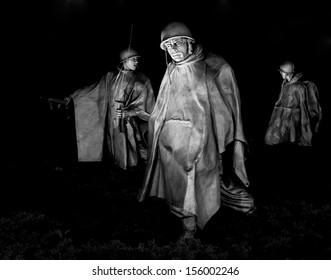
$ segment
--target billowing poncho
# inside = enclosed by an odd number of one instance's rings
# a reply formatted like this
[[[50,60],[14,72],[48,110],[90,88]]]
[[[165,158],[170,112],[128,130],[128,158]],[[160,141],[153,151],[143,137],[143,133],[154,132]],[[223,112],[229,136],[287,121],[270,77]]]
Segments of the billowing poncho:
[[[134,166],[138,164],[139,154],[146,159],[147,147],[144,141],[144,134],[147,130],[149,116],[153,109],[155,103],[155,99],[150,80],[146,76],[139,72],[135,71],[121,71],[116,75],[112,72],[107,73],[100,82],[89,87],[76,91],[72,96],[74,103],[78,156],[78,161],[102,161],[105,146],[109,150],[110,156],[119,167],[125,169],[129,166]],[[124,131],[120,131],[116,114],[118,108],[126,109],[128,111],[135,111],[136,117],[126,117],[123,123]]]
[[[273,145],[283,143],[295,143],[301,146],[311,146],[313,136],[318,130],[322,115],[317,88],[315,84],[311,82],[300,82],[299,79],[302,74],[297,74],[290,82],[283,82],[280,94],[273,110],[265,136],[265,143],[268,145]]]
[[[245,140],[242,127],[239,93],[233,72],[229,65],[220,57],[211,55],[205,59],[203,55],[202,49],[199,45],[195,52],[181,63],[170,63],[161,84],[157,100],[149,121],[149,135],[148,158],[144,182],[137,198],[142,202],[148,195],[166,199],[169,204],[193,214],[197,216],[197,224],[202,229],[209,219],[216,213],[220,206],[220,180],[227,180],[245,186],[249,186],[244,163],[244,150]],[[226,150],[231,155],[225,160],[222,156]]]

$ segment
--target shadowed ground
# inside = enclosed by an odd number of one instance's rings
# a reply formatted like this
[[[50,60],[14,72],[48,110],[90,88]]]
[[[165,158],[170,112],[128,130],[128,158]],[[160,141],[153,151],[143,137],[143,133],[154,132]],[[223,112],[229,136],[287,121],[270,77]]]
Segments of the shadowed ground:
[[[136,195],[143,178],[144,166],[125,172],[113,166],[108,162],[98,163],[76,163],[75,158],[73,123],[69,112],[59,109],[51,111],[42,104],[39,112],[47,119],[48,126],[38,129],[39,140],[24,153],[19,149],[12,155],[10,163],[5,170],[5,184],[1,187],[0,238],[0,259],[7,259],[331,259],[331,217],[330,192],[325,183],[328,170],[321,160],[327,151],[321,138],[317,138],[316,147],[308,148],[310,150],[283,151],[265,146],[254,139],[250,141],[250,151],[247,158],[247,168],[251,183],[250,189],[256,200],[258,210],[253,216],[246,216],[228,209],[221,208],[195,240],[186,241],[176,241],[181,232],[181,224],[170,212],[164,201],[157,199],[149,199],[143,203],[137,203]]]

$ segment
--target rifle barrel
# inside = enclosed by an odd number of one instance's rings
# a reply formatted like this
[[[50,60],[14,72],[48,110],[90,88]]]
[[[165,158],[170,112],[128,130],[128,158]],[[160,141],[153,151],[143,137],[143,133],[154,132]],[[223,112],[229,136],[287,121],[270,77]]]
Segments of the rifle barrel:
[[[66,102],[64,100],[57,98],[40,97],[40,99],[48,101],[50,103],[62,104],[66,104]]]

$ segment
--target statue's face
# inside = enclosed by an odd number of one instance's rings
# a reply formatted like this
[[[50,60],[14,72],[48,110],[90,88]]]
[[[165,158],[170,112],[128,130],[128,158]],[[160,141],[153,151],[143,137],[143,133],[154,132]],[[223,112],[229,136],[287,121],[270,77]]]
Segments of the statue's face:
[[[292,79],[293,75],[292,73],[286,73],[282,71],[279,71],[284,81],[285,79],[289,81]]]
[[[123,63],[125,71],[126,70],[131,70],[133,71],[137,69],[139,61],[139,57],[132,57],[130,58],[129,58],[125,61]]]
[[[281,76],[282,76],[283,79],[286,79],[287,75],[285,72],[279,71]]]
[[[187,40],[184,38],[173,38],[175,39],[170,39],[164,44],[169,54],[174,61],[179,62],[185,59],[189,56],[189,50]]]

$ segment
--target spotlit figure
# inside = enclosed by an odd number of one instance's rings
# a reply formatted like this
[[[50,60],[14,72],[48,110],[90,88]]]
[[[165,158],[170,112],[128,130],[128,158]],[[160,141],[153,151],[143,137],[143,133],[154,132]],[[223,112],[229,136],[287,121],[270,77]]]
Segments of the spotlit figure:
[[[78,161],[100,161],[107,155],[115,165],[123,169],[127,169],[146,162],[147,152],[147,137],[148,121],[155,104],[155,99],[153,90],[150,79],[145,75],[137,70],[140,56],[133,48],[127,48],[120,53],[118,71],[112,71],[103,76],[101,80],[94,85],[78,90],[64,100],[68,103],[73,99],[74,105],[78,153]]]
[[[144,181],[138,197],[141,202],[151,195],[167,200],[173,213],[183,220],[183,233],[180,239],[194,238],[198,228],[203,229],[212,216],[218,211],[221,205],[221,197],[225,193],[222,205],[232,207],[240,211],[247,213],[254,209],[254,199],[244,190],[249,186],[245,165],[245,151],[247,144],[244,136],[241,115],[239,92],[233,71],[229,64],[220,56],[213,54],[205,55],[201,45],[197,43],[188,26],[180,22],[172,22],[165,27],[161,34],[161,49],[166,51],[172,60],[168,65],[160,87],[154,110],[149,121],[148,159]]]
[[[322,112],[319,100],[319,95],[317,87],[313,82],[300,80],[303,75],[300,73],[294,74],[295,65],[291,62],[287,61],[280,66],[279,71],[283,80],[279,97],[275,104],[269,123],[265,136],[265,144],[270,145],[275,145],[285,143],[294,144],[300,146],[312,146],[312,141],[313,137],[318,131],[321,119],[322,119]]]

